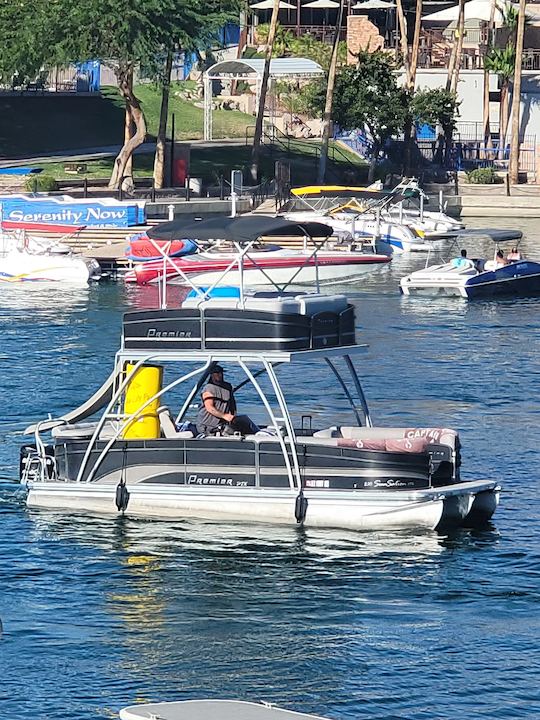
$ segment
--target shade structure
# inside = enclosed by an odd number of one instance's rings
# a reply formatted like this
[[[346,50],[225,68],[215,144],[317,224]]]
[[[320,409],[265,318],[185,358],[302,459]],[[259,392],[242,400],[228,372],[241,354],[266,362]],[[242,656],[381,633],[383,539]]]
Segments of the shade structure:
[[[273,9],[274,5],[274,0],[260,0],[262,1],[250,5],[250,9],[260,10],[264,10]],[[280,0],[279,5],[279,9],[296,9],[296,6],[290,3],[285,0]]]
[[[305,3],[302,7],[308,8],[319,9],[325,9],[338,8],[340,5],[340,3],[333,0],[314,0],[311,2]]]
[[[333,231],[332,227],[323,223],[310,221],[302,222],[289,221],[279,217],[249,215],[233,217],[214,217],[198,220],[191,216],[184,217],[152,227],[147,233],[150,238],[162,240],[168,240],[190,238],[201,241],[216,240],[216,239],[234,241],[244,245],[264,236],[277,237],[301,237],[305,236],[314,237],[329,237]]]
[[[471,0],[464,5],[464,15],[465,21],[476,20],[489,21],[491,12],[492,0]],[[459,4],[446,9],[422,16],[422,21],[433,21],[448,22],[457,21],[459,16]],[[497,2],[495,6],[494,18],[495,24],[501,24],[503,19],[502,9],[506,6],[514,3],[503,3],[501,4]]]
[[[367,0],[364,2],[358,2],[350,9],[357,10],[383,10],[397,7],[395,3],[388,0]]]

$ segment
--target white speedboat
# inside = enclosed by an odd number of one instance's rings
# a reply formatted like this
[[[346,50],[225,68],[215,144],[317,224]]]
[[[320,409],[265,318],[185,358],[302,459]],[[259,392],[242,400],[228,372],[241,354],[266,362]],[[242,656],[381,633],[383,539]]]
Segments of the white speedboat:
[[[358,188],[324,187],[316,186],[312,188],[296,188],[292,190],[293,199],[281,209],[281,216],[296,222],[325,222],[333,228],[335,234],[342,237],[348,236],[356,243],[373,246],[378,253],[397,254],[413,252],[427,252],[431,247],[421,223],[391,213],[390,211],[402,196],[391,192]]]
[[[349,282],[387,264],[390,258],[385,254],[324,248],[324,240],[333,233],[328,224],[309,222],[294,222],[260,215],[235,218],[216,218],[206,222],[204,238],[198,237],[202,222],[187,223],[180,220],[158,226],[148,231],[148,238],[156,244],[155,252],[159,253],[158,241],[186,238],[213,242],[209,249],[179,257],[172,257],[163,253],[161,259],[137,263],[125,276],[125,282],[142,284],[161,283],[165,277],[168,284],[190,285],[242,284],[248,287],[280,286],[284,284],[305,285],[311,286]],[[262,236],[274,239],[285,236],[318,237],[323,241],[313,241],[315,246],[303,250],[287,249],[274,245],[255,244]],[[237,245],[249,237],[249,247]],[[242,264],[237,263],[242,254]]]
[[[501,243],[517,243],[522,236],[521,230],[480,230],[468,231],[467,235],[481,235],[489,237],[495,242],[494,259],[456,257],[446,262],[429,265],[400,279],[400,288],[404,295],[418,294],[435,295],[454,295],[469,299],[503,296],[540,296],[540,263],[522,258],[520,253],[515,253],[515,257],[505,258],[500,248]],[[502,257],[502,262],[498,262],[498,252]]]
[[[433,427],[374,427],[353,360],[366,349],[356,341],[354,308],[343,295],[248,293],[241,287],[213,295],[213,289],[194,289],[181,308],[126,312],[121,343],[109,381],[81,407],[56,419],[43,419],[25,431],[35,438],[21,449],[21,482],[28,488],[27,503],[31,507],[110,513],[123,512],[137,516],[273,523],[356,530],[427,528],[483,523],[495,512],[500,488],[494,480],[464,480],[460,474],[460,442],[455,430]],[[256,403],[257,423],[243,417],[226,431],[208,435],[190,421],[191,406],[218,362],[240,377],[236,392],[243,390]],[[328,408],[329,425],[316,426],[312,416],[302,415],[286,398],[287,369],[294,363],[305,377],[315,362],[322,364],[350,407],[353,425]],[[200,225],[199,233],[213,232],[213,221]],[[168,404],[177,403],[180,394],[181,408],[171,416]]]
[[[326,720],[319,716],[282,709],[268,703],[264,704],[233,700],[203,699],[205,700],[187,700],[174,702],[152,703],[139,704],[120,709],[120,720],[181,720]]]
[[[100,265],[96,260],[73,254],[68,246],[59,241],[28,235],[24,230],[11,233],[5,232],[0,233],[0,280],[8,282],[60,282],[76,284],[85,284],[94,279],[98,279],[101,275]]]

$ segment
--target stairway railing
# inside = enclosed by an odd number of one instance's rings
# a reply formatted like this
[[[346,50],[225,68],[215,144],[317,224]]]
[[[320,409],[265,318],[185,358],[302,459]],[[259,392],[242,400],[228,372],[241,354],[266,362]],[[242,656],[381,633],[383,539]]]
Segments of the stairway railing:
[[[277,146],[289,157],[293,154],[295,150],[304,151],[304,155],[313,155],[315,165],[318,166],[319,159],[321,151],[321,146],[315,142],[292,137],[284,133],[272,124],[266,124],[263,130],[261,141],[263,145]],[[345,164],[351,171],[358,172],[358,165],[351,161],[345,152],[333,143],[330,143],[328,149],[328,158],[333,162],[339,162]],[[246,126],[246,145],[251,144],[254,136],[255,126]],[[328,174],[335,176],[337,175],[329,167]]]

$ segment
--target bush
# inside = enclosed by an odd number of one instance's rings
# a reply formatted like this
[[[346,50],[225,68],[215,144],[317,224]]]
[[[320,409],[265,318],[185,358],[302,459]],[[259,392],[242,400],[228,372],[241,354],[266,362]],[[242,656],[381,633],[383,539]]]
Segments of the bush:
[[[25,182],[25,189],[31,192],[50,192],[58,190],[58,185],[56,180],[52,176],[44,175],[30,175]]]
[[[495,184],[501,182],[501,180],[492,167],[486,167],[484,168],[477,168],[468,172],[467,173],[467,179],[469,183],[476,184]]]

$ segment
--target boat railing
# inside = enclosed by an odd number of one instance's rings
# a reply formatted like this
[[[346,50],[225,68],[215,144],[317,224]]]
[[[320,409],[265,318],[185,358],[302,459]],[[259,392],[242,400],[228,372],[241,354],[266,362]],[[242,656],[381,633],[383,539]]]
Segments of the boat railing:
[[[144,364],[156,359],[156,356],[151,355],[140,359],[135,363],[130,372],[126,372],[119,386],[113,394],[108,406],[98,422],[84,455],[76,481],[82,483],[91,453],[107,420],[113,418],[121,421],[110,439],[109,438],[85,480],[85,482],[91,482],[98,468],[115,442],[120,439],[125,430],[135,421],[143,415],[145,410],[159,398],[177,386],[207,369],[211,361],[206,362],[204,366],[196,369],[177,379],[160,390],[144,402],[135,412],[128,415],[112,412],[114,407],[118,405],[124,392],[136,373]],[[117,377],[121,377],[120,370]]]
[[[125,373],[124,379],[120,384],[94,430],[84,455],[76,480],[78,482],[91,482],[94,478],[97,470],[112,447],[122,436],[125,430],[142,415],[149,406],[172,389],[198,375],[206,376],[214,361],[210,357],[205,364],[173,381],[149,398],[135,412],[128,415],[113,412],[113,408],[118,405],[124,392],[137,371],[146,363],[157,360],[156,356],[148,356],[138,360],[129,373]],[[236,360],[262,400],[276,434],[276,439],[281,448],[291,489],[301,490],[301,481],[294,426],[282,391],[271,362],[262,358],[263,366],[270,380],[281,415],[276,415],[266,395],[245,361],[239,356]],[[108,440],[85,477],[90,457],[106,422],[112,418],[121,420],[114,433]],[[182,417],[189,406],[189,396],[177,419]],[[119,361],[124,361],[122,356]]]

